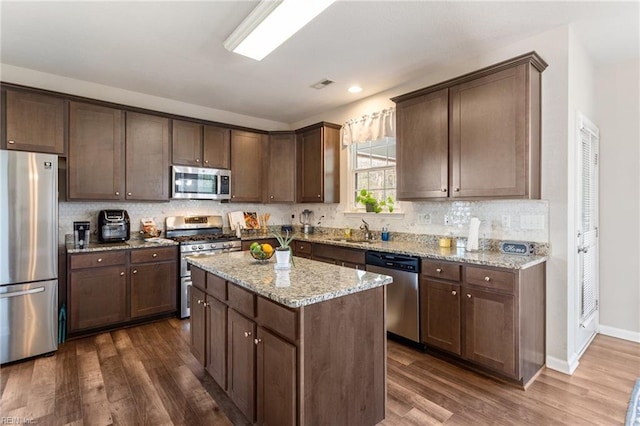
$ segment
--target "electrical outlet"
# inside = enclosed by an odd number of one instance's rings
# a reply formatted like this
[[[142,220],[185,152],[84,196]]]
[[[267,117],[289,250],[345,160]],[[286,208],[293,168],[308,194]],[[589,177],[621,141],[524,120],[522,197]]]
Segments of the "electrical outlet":
[[[445,215],[444,218],[444,224],[447,225],[451,225],[451,223],[452,221],[450,216],[449,215]]]
[[[429,213],[425,213],[423,214],[419,214],[418,217],[418,223],[423,225],[427,225],[431,224],[431,216]]]
[[[511,226],[511,216],[509,215],[502,215],[501,222],[502,228],[510,228]]]

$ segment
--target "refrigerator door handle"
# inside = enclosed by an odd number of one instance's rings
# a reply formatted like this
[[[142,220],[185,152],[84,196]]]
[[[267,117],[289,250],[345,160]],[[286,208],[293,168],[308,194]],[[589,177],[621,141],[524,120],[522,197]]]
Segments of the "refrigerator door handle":
[[[8,298],[22,296],[30,294],[40,293],[45,291],[45,287],[43,286],[44,287],[39,287],[27,290],[13,292],[0,294],[0,299],[4,298]]]

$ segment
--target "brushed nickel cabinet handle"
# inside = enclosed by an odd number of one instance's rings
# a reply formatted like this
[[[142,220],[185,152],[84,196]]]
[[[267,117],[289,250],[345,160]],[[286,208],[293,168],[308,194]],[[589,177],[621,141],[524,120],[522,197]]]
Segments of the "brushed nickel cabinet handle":
[[[457,296],[457,292],[454,290],[450,293],[455,296],[456,294]]]
[[[197,304],[202,304],[203,302],[203,300],[197,300]]]
[[[271,194],[270,199],[274,199],[274,196],[272,195]]]
[[[127,196],[132,196],[132,194],[133,193],[129,192],[128,191]]]
[[[443,188],[445,187],[441,188],[441,192],[447,192],[447,188]]]
[[[120,275],[120,276],[124,276],[125,274],[125,272],[121,272]]]
[[[11,144],[15,144],[15,141],[13,140],[9,140],[8,143]]]
[[[442,271],[442,269],[441,268],[437,268],[436,271],[437,273],[441,273]]]
[[[153,253],[152,256],[153,258],[157,257],[157,253]]]
[[[485,282],[488,282],[492,279],[488,276],[485,276],[484,279]]]
[[[133,272],[133,274],[137,274],[138,272],[138,271],[134,269]]]
[[[453,190],[456,192],[460,192],[460,188],[458,187],[457,187]]]
[[[206,159],[204,163],[207,164],[210,162],[207,160]]]
[[[470,298],[468,299],[472,298],[472,295],[470,293],[468,293],[466,294],[467,298]]]
[[[317,198],[321,198],[321,195],[319,194],[318,193]]]
[[[119,196],[120,194],[117,190],[115,193],[116,196]]]
[[[104,260],[102,258],[98,258],[97,261],[99,263],[100,263]]]
[[[201,161],[199,159],[195,159],[195,162],[198,163]]]
[[[248,331],[250,332],[244,332],[244,336],[246,337],[250,337],[252,334],[252,332]]]
[[[254,340],[254,344],[258,345],[262,340],[263,339],[259,339],[257,338],[255,339]]]

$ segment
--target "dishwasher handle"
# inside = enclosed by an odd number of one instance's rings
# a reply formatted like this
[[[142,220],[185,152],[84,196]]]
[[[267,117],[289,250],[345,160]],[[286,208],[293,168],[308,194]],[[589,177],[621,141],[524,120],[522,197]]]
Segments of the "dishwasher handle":
[[[45,287],[43,286],[27,290],[5,293],[0,294],[0,299],[7,298],[22,296],[31,294],[40,293],[45,291]]]
[[[387,253],[372,251],[367,251],[365,255],[365,262],[367,265],[371,265],[417,273],[419,272],[419,258],[410,256],[389,254]]]

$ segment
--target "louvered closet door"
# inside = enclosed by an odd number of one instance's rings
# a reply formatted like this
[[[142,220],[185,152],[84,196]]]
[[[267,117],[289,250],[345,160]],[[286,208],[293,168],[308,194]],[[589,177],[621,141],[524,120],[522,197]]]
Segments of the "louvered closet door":
[[[598,128],[583,117],[580,117],[579,136],[579,185],[578,189],[579,195],[578,209],[579,207],[578,245],[577,249],[578,253],[579,275],[580,290],[579,295],[580,302],[579,315],[580,325],[578,335],[578,348],[581,348],[588,343],[597,330],[598,288],[598,156],[599,134]]]

